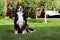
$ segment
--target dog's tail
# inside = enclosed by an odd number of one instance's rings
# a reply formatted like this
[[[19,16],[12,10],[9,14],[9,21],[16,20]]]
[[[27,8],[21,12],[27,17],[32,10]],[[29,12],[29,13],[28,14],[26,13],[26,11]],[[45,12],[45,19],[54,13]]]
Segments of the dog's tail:
[[[26,28],[27,32],[31,32],[31,33],[35,31],[34,29],[29,27],[28,24],[26,24]]]
[[[33,28],[30,28],[28,27],[26,28],[27,32],[31,32],[31,33],[35,31]]]

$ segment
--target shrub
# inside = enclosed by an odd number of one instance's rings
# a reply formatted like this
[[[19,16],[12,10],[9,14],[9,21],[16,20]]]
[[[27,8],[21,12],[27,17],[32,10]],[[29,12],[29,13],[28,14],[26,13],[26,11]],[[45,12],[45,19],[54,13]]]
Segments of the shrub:
[[[21,4],[24,8],[24,12],[27,13],[28,17],[35,18],[34,14],[35,15],[36,15],[38,6],[40,0],[36,1],[38,0],[23,0],[21,3]],[[32,16],[31,17],[31,15],[32,15]]]
[[[16,5],[15,2],[12,1],[8,6],[9,9],[15,9]]]
[[[0,0],[0,16],[5,16],[6,14],[6,0]]]
[[[31,23],[43,23],[45,21],[42,19],[28,19],[28,22]]]

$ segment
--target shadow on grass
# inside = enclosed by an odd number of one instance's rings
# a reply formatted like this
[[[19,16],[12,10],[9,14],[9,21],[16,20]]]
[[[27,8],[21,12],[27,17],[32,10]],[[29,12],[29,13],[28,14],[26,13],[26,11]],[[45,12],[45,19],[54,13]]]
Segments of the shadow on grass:
[[[60,40],[60,27],[59,26],[55,27],[57,26],[51,27],[53,26],[45,27],[34,27],[34,28],[36,31],[32,33],[28,33],[25,35],[20,35],[22,34],[15,35],[14,32],[14,26],[12,25],[0,25],[0,31],[1,29],[0,34],[0,39],[3,40]]]
[[[12,25],[0,25],[0,29],[1,31],[0,32],[12,33],[14,32],[14,26]]]
[[[10,34],[15,32],[13,31],[15,30],[5,30],[5,32]]]

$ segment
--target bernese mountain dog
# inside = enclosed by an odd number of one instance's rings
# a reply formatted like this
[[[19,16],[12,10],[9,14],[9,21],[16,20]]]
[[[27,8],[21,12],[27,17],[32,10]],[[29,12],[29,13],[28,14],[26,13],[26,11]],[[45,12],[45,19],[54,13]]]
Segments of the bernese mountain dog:
[[[32,33],[34,30],[35,29],[29,28],[29,27],[27,23],[27,18],[25,13],[23,13],[23,7],[18,5],[16,6],[15,17],[14,15],[15,19],[14,17],[14,22],[15,34],[21,33],[24,34],[28,32]]]

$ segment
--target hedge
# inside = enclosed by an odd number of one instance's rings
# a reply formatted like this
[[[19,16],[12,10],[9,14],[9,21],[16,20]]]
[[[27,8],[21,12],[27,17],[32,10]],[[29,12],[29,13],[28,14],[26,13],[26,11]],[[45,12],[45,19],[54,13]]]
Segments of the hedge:
[[[0,16],[5,16],[6,14],[6,0],[0,0]]]
[[[28,19],[28,23],[43,23],[44,21],[44,19]]]

